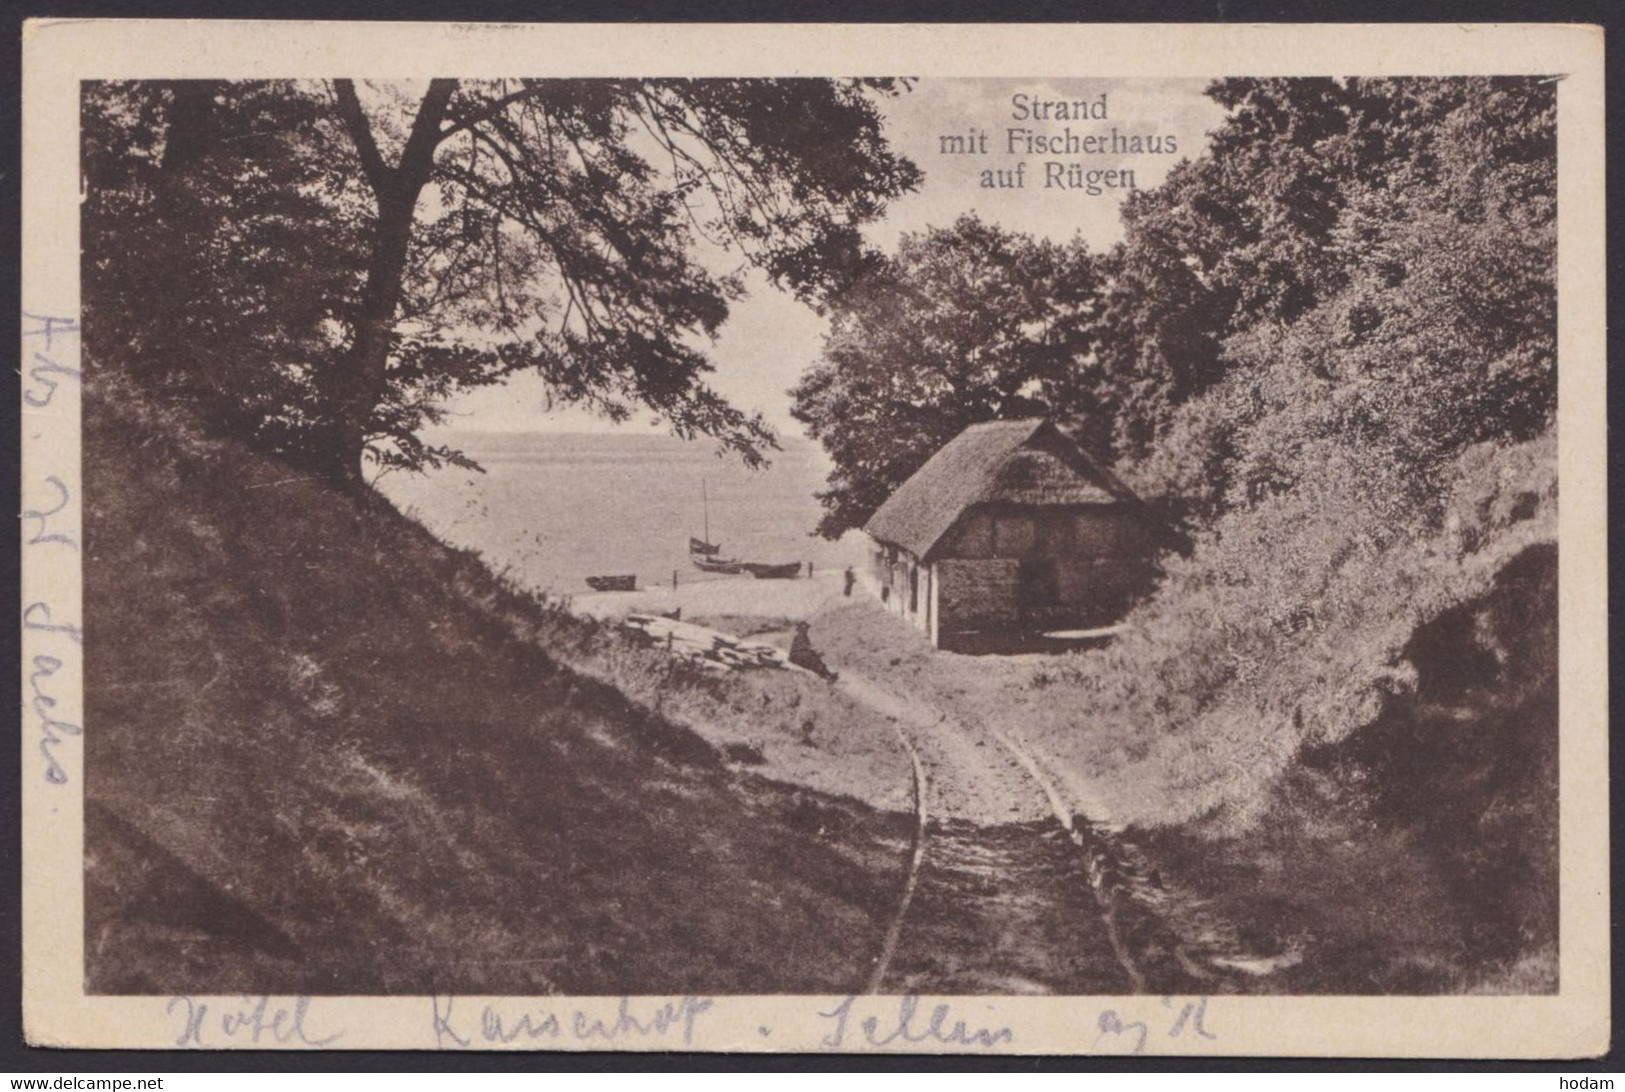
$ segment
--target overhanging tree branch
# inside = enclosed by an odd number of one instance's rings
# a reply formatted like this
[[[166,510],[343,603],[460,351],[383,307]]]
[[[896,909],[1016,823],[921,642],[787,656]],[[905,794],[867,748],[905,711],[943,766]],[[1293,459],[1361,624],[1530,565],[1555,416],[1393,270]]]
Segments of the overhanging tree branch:
[[[390,89],[376,101],[351,78],[317,84],[288,81],[214,95],[243,120],[224,136],[246,135],[234,157],[261,157],[228,177],[201,161],[189,165],[186,192],[218,193],[221,208],[265,207],[259,235],[241,232],[226,212],[213,239],[177,221],[166,254],[245,253],[280,272],[266,283],[215,274],[232,296],[204,314],[217,328],[251,327],[268,378],[245,399],[312,469],[347,487],[363,488],[362,454],[428,466],[431,449],[410,439],[445,399],[527,367],[575,402],[649,406],[681,432],[703,432],[746,454],[772,444],[766,425],[732,408],[703,381],[712,363],[694,344],[718,331],[741,292],[739,276],[713,273],[696,248],[710,209],[721,208],[717,239],[805,299],[823,298],[853,270],[854,226],[875,217],[887,200],[914,186],[919,174],[881,140],[878,114],[847,89],[827,80],[426,80],[410,99]],[[191,335],[164,356],[164,368],[200,373],[245,365],[189,362],[206,350],[223,361],[241,361],[243,350],[182,319]],[[145,127],[141,111],[109,111],[106,127]],[[274,305],[307,285],[295,323]]]
[[[342,78],[332,81],[340,117],[354,145],[367,180],[375,194],[381,194],[388,185],[391,172],[383,160],[351,79]]]

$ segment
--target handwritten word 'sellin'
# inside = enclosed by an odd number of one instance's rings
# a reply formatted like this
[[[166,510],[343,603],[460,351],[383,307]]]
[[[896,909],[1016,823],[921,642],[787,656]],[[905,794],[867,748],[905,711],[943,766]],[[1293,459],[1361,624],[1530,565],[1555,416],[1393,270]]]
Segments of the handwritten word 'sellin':
[[[924,1043],[945,1045],[990,1048],[1014,1041],[1014,1032],[1008,1027],[973,1027],[964,1020],[955,1018],[950,1004],[940,1004],[933,1007],[928,1018],[920,1015],[918,998],[911,994],[895,999],[863,1000],[881,1012],[855,1017],[861,1011],[859,998],[849,995],[831,1011],[818,1013],[819,1017],[834,1023],[820,1042],[820,1047],[832,1051],[865,1047],[910,1046]],[[849,1033],[854,1026],[861,1031],[861,1036],[855,1032]]]
[[[293,997],[285,1003],[264,995],[244,995],[231,1004],[212,1004],[187,996],[170,997],[165,1012],[179,1020],[180,1029],[175,1041],[177,1047],[210,1047],[228,1045],[325,1047],[336,1043],[345,1034],[341,1029],[322,1034],[323,1030],[311,1016],[311,998],[304,996]]]

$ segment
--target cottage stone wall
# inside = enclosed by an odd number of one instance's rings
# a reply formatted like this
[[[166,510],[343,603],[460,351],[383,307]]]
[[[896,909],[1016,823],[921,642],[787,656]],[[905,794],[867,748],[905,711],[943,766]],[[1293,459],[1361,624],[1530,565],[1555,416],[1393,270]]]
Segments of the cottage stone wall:
[[[1053,619],[1056,628],[1106,625],[1119,619],[1134,599],[1147,589],[1151,573],[1151,566],[1143,559],[1077,557],[1057,566],[1057,614]]]
[[[1145,584],[1152,547],[1147,527],[1136,513],[1113,504],[1032,509],[981,505],[966,512],[938,548],[940,630],[942,634],[1010,628],[1058,629],[1105,624],[1115,619]]]
[[[938,561],[935,566],[938,584],[939,631],[944,634],[962,631],[1004,628],[1016,625],[1019,619],[1020,560],[1011,558],[969,559],[948,558]]]

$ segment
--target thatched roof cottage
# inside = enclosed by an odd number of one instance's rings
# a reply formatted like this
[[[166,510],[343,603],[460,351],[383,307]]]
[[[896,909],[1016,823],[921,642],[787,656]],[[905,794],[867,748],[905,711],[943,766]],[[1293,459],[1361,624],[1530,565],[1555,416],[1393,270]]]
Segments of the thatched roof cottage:
[[[987,422],[969,427],[935,454],[879,508],[864,527],[872,545],[866,581],[888,607],[923,630],[937,647],[968,651],[998,651],[1034,647],[1043,634],[1111,623],[1149,582],[1157,539],[1152,521],[1138,497],[1051,422],[1036,418]]]

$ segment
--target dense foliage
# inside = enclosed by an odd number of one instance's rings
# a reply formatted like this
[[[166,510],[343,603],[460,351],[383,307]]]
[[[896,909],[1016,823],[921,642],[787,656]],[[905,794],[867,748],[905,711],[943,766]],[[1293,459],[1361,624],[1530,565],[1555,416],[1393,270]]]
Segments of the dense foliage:
[[[1119,272],[1100,344],[1116,384],[1118,451],[1146,491],[1178,497],[1207,517],[1243,508],[1289,488],[1334,447],[1393,470],[1386,488],[1436,494],[1434,474],[1445,460],[1475,441],[1533,439],[1551,422],[1555,409],[1555,102],[1550,85],[1531,80],[1222,81],[1210,92],[1232,112],[1202,159],[1180,166],[1163,188],[1135,197],[1124,210],[1128,238],[1111,258],[1115,270],[1183,268],[1195,284],[1172,294],[1123,290]],[[1153,350],[1142,331],[1183,330],[1184,352]]]
[[[1201,746],[1190,766],[1195,799],[1245,798],[1302,744],[1343,739],[1415,686],[1414,669],[1403,652],[1415,628],[1488,589],[1502,564],[1555,533],[1555,153],[1553,92],[1534,80],[1391,81],[1222,83],[1213,90],[1233,111],[1204,161],[1184,167],[1169,188],[1132,203],[1123,261],[1150,224],[1169,228],[1166,238],[1225,239],[1224,249],[1184,248],[1193,268],[1230,301],[1227,321],[1213,324],[1215,376],[1192,398],[1124,401],[1124,454],[1132,452],[1136,427],[1156,439],[1142,459],[1125,458],[1125,471],[1145,492],[1179,498],[1194,528],[1195,549],[1170,564],[1163,593],[1140,613],[1139,636],[1120,651],[1136,668],[1121,675],[1122,702],[1140,711],[1146,727]],[[1192,213],[1169,201],[1211,164],[1222,174],[1245,167],[1253,195],[1222,212]]]
[[[813,304],[837,292],[869,261],[858,229],[916,181],[917,170],[887,147],[872,95],[892,92],[891,81],[771,80],[430,80],[420,94],[341,79],[324,82],[87,83],[84,104],[86,330],[92,355],[130,367],[165,396],[200,402],[209,416],[352,488],[359,483],[364,455],[385,467],[418,467],[461,456],[424,447],[416,431],[436,419],[448,395],[528,370],[542,374],[555,396],[619,418],[647,406],[681,435],[709,434],[754,461],[774,440],[763,420],[731,406],[705,382],[712,365],[698,345],[717,332],[743,288],[739,273],[715,274],[705,248],[729,250]]]
[[[1424,80],[1224,80],[1208,90],[1229,112],[1204,153],[1124,205],[1125,240],[1099,259],[978,227],[1014,277],[1044,254],[1067,255],[1071,296],[1054,306],[1049,269],[1027,287],[986,276],[968,278],[942,310],[985,307],[998,317],[962,324],[960,340],[926,360],[900,349],[946,295],[942,278],[918,255],[951,252],[960,268],[977,269],[977,250],[965,225],[909,240],[890,268],[906,306],[865,299],[839,314],[826,356],[799,391],[801,409],[835,456],[827,532],[861,524],[891,485],[874,467],[880,454],[903,450],[905,468],[922,457],[893,434],[914,410],[924,451],[968,420],[1045,411],[1066,422],[1188,533],[1188,555],[1165,559],[1162,589],[1129,618],[1130,631],[1087,678],[1076,679],[1078,709],[1132,723],[1139,741],[1125,758],[1166,785],[1166,821],[1222,806],[1263,807],[1271,782],[1301,748],[1344,740],[1416,690],[1416,668],[1406,650],[1416,628],[1490,591],[1499,572],[1524,550],[1555,538],[1555,102],[1552,84],[1530,78]],[[1009,368],[981,382],[1009,400],[973,399],[959,421],[943,413],[959,396],[940,379],[975,361]],[[1015,330],[1067,359],[1009,353]],[[1032,298],[1040,307],[1011,315],[1007,300]],[[1046,702],[1067,702],[1065,686],[1047,691]]]
[[[1201,157],[1180,164],[1161,187],[1133,194],[1123,208],[1125,240],[1099,257],[968,221],[906,239],[872,291],[839,306],[824,357],[797,390],[797,411],[835,460],[825,533],[856,527],[947,433],[978,419],[1043,412],[1073,424],[1080,440],[1109,459],[1147,495],[1196,527],[1288,489],[1332,447],[1391,468],[1387,488],[1436,495],[1435,472],[1454,454],[1478,440],[1530,440],[1548,426],[1555,410],[1555,102],[1551,83],[1510,78],[1425,80],[1224,80],[1208,91],[1229,113]]]
[[[336,138],[315,101],[276,84],[178,82],[135,85],[85,84],[83,116],[82,293],[90,365],[119,370],[162,399],[197,405],[226,432],[246,434],[274,450],[287,451],[321,414],[315,376],[341,347],[340,326],[358,298],[366,245],[359,223],[344,210],[358,199],[335,161]]]

